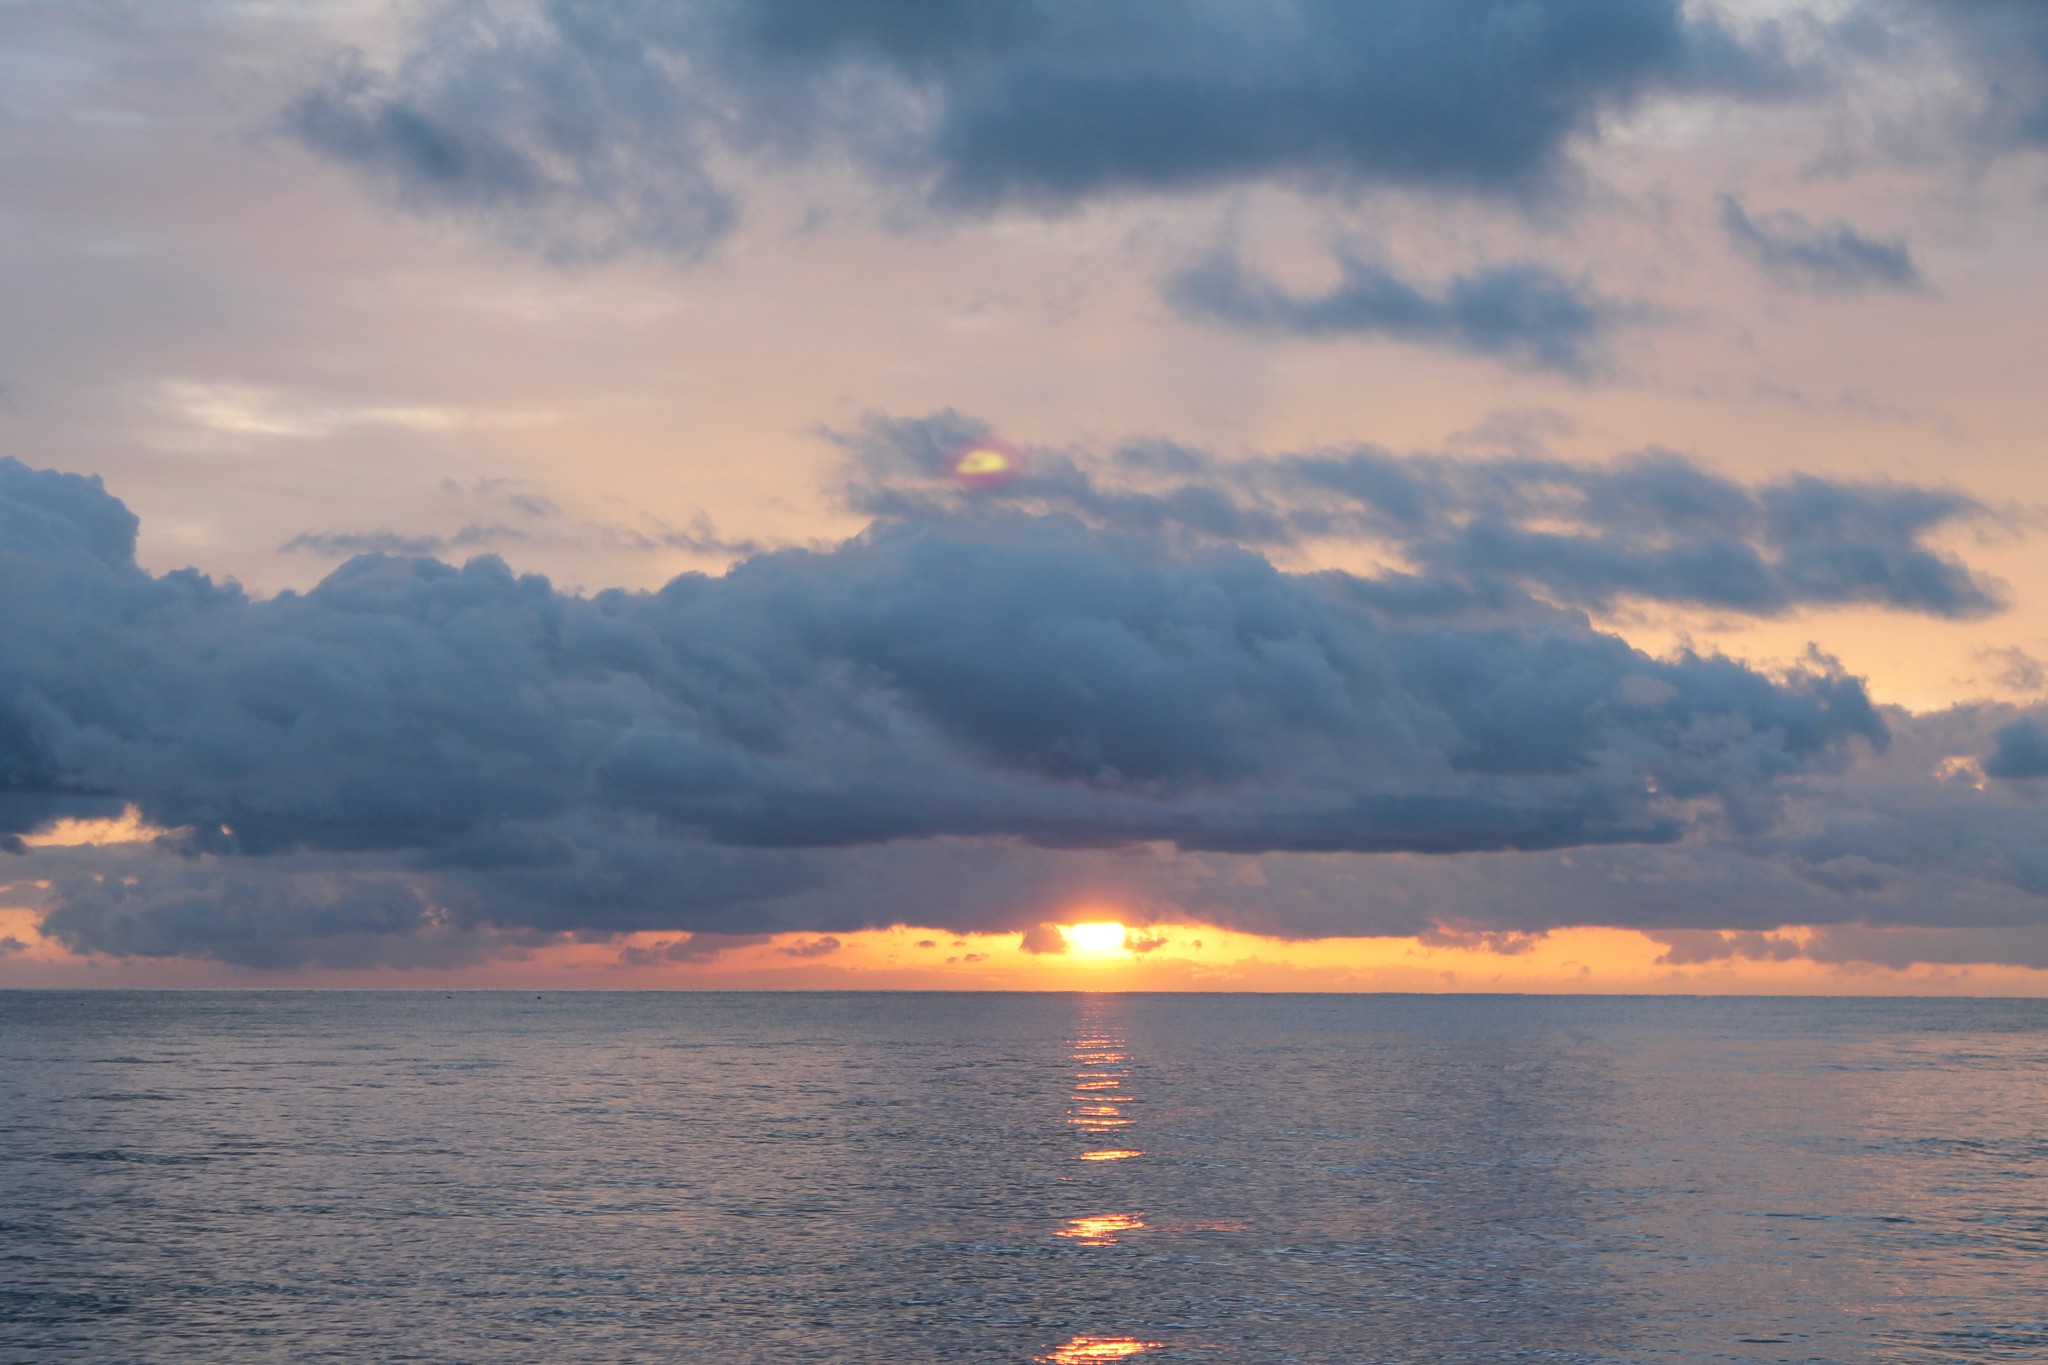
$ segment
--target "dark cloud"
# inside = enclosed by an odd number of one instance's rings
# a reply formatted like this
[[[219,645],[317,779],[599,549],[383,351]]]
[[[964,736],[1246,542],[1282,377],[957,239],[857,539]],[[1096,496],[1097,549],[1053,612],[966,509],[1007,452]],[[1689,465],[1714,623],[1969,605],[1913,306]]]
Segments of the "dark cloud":
[[[1068,952],[1068,942],[1057,925],[1042,922],[1031,926],[1021,933],[1020,950],[1037,955],[1062,954]]]
[[[1051,207],[1118,193],[1178,191],[1274,177],[1312,186],[1397,185],[1522,197],[1556,184],[1574,140],[1594,135],[1601,117],[1661,92],[1715,90],[1760,96],[1798,83],[1768,31],[1742,39],[1709,15],[1688,16],[1678,0],[1304,0],[1284,6],[1233,2],[1096,4],[1085,0],[710,0],[549,0],[517,15],[468,4],[442,6],[391,71],[348,59],[288,110],[285,127],[305,145],[380,182],[411,208],[475,219],[522,244],[574,259],[639,247],[695,256],[732,228],[736,209],[708,168],[715,153],[798,155],[830,145],[886,178],[920,184],[934,203],[977,209],[1017,202]]]
[[[2048,730],[2031,717],[2023,717],[1993,732],[1995,750],[1983,759],[1983,769],[1989,777],[2012,780],[2048,777]]]
[[[1442,347],[1505,361],[1520,367],[1587,377],[1601,358],[1601,348],[1615,324],[1640,312],[1611,302],[1539,265],[1521,264],[1492,267],[1454,277],[1440,287],[1418,286],[1382,265],[1347,256],[1339,261],[1343,279],[1324,294],[1298,295],[1252,275],[1235,255],[1223,252],[1170,279],[1166,295],[1183,315],[1298,337],[1367,336]]]
[[[27,603],[56,590],[62,564],[70,563],[113,571],[132,564],[139,522],[126,507],[108,495],[98,479],[29,469],[14,460],[0,459],[0,598]],[[22,852],[21,835],[62,817],[118,814],[120,802],[62,769],[33,733],[34,719],[19,706],[0,706],[0,852]],[[29,645],[27,641],[9,639],[8,655]],[[0,657],[0,677],[9,672],[6,660]]]
[[[622,966],[656,966],[666,963],[699,963],[711,961],[724,953],[741,947],[756,946],[770,942],[773,935],[694,933],[677,940],[662,941],[645,947],[629,946],[620,951],[619,961]]]
[[[410,209],[474,222],[519,245],[564,261],[604,258],[628,249],[654,249],[684,258],[700,256],[733,228],[737,208],[704,167],[707,110],[702,96],[674,65],[668,47],[676,26],[656,4],[558,3],[533,16],[498,14],[468,3],[444,6],[424,25],[412,54],[393,72],[373,71],[354,54],[338,59],[328,78],[285,111],[285,130],[315,152],[360,171]]]
[[[1733,195],[1720,198],[1722,227],[1733,244],[1756,261],[1772,279],[1787,286],[1823,292],[1852,292],[1876,288],[1911,290],[1922,288],[1922,280],[1905,241],[1881,240],[1863,234],[1845,224],[1816,225],[1794,212],[1752,216]]]
[[[1492,459],[1393,454],[1374,446],[1228,463],[1184,446],[1134,445],[1100,457],[1078,451],[1033,451],[1025,475],[995,493],[963,490],[948,475],[952,454],[988,433],[970,419],[946,412],[919,420],[877,419],[838,437],[849,459],[845,496],[853,508],[875,516],[927,515],[997,507],[1072,514],[1105,529],[1165,536],[1190,544],[1226,542],[1287,548],[1321,537],[1377,542],[1398,553],[1406,569],[1349,583],[1347,590],[1385,612],[1528,611],[1527,592],[1560,605],[1603,609],[1634,598],[1771,616],[1810,606],[1865,603],[1960,620],[1994,613],[2003,603],[2002,587],[1924,543],[1931,532],[1988,514],[1976,501],[1952,491],[1883,483],[1844,483],[1799,476],[1764,485],[1741,485],[1670,452],[1651,450],[1604,465],[1578,465],[1528,454]]]
[[[2035,0],[1869,0],[1854,16],[1901,60],[1919,64],[1927,51],[1945,46],[1960,61],[1964,80],[1960,82],[1965,110],[1960,131],[1969,144],[1988,151],[2048,147],[2048,10]]]
[[[685,574],[657,592],[570,596],[487,557],[463,566],[371,555],[347,563],[310,592],[259,600],[188,571],[153,577],[127,555],[134,520],[93,482],[3,465],[4,517],[37,533],[0,541],[1,597],[0,707],[25,767],[52,783],[134,803],[152,824],[180,830],[184,858],[134,875],[64,874],[45,930],[75,945],[142,953],[193,951],[260,964],[320,942],[320,960],[343,961],[363,939],[471,929],[547,932],[838,930],[900,917],[904,901],[819,896],[862,849],[918,840],[1005,840],[1039,848],[1453,852],[1675,841],[1693,830],[1767,830],[1787,785],[1835,770],[1888,733],[1857,682],[1820,668],[1774,679],[1719,657],[1654,658],[1548,610],[1478,622],[1388,616],[1344,574],[1290,575],[1242,548],[1184,551],[1061,516],[967,515],[882,523],[838,548],[757,555],[720,578]],[[984,924],[1045,904],[1041,873],[1008,891],[966,843],[988,887]]]
[[[1740,959],[1755,961],[1787,961],[1805,956],[1804,944],[1798,939],[1783,935],[1756,931],[1666,930],[1653,935],[1668,948],[1657,960],[1661,964],[1677,966],[1701,965]]]

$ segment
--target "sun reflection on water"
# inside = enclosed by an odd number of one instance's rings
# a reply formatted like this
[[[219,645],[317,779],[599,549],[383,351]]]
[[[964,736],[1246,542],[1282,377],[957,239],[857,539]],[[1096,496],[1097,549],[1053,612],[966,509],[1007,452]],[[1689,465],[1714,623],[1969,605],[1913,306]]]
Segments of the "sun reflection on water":
[[[1069,1056],[1074,1068],[1071,1094],[1064,1116],[1067,1124],[1085,1134],[1105,1133],[1129,1127],[1133,1123],[1122,1108],[1139,1098],[1130,1092],[1132,1076],[1126,1041],[1117,1030],[1100,1027],[1111,1006],[1099,1001],[1084,1007],[1095,1027],[1072,1040]],[[1122,1360],[1155,1349],[1162,1344],[1130,1336],[1078,1335],[1034,1359],[1047,1365],[1079,1365],[1083,1362]],[[1088,1214],[1069,1218],[1052,1234],[1082,1248],[1114,1248],[1124,1236],[1147,1229],[1143,1213],[1131,1211]],[[1130,1161],[1146,1154],[1134,1146],[1094,1148],[1076,1153],[1076,1159],[1087,1164]]]
[[[1084,1365],[1089,1362],[1122,1360],[1159,1347],[1161,1343],[1122,1337],[1077,1336],[1055,1349],[1052,1353],[1033,1358],[1042,1365]]]
[[[1073,1218],[1054,1235],[1073,1240],[1083,1246],[1099,1247],[1115,1245],[1121,1234],[1144,1229],[1146,1225],[1140,1213],[1114,1213]]]

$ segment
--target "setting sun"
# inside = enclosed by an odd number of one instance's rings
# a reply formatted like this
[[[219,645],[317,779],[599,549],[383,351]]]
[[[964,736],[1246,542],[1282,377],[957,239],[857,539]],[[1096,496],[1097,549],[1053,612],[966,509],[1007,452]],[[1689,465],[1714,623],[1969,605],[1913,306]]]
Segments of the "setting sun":
[[[1080,954],[1112,955],[1124,953],[1128,931],[1126,927],[1117,921],[1083,923],[1059,927],[1059,931],[1071,951]]]

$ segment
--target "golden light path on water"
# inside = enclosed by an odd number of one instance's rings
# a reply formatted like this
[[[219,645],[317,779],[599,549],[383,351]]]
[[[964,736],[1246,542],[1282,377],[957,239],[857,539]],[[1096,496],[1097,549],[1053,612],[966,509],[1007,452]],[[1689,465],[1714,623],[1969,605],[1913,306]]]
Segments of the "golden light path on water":
[[[1125,1039],[1102,1025],[1106,1008],[1098,997],[1083,1006],[1095,1027],[1072,1040],[1070,1055],[1075,1071],[1064,1121],[1086,1135],[1130,1127],[1132,1120],[1122,1109],[1136,1098],[1130,1092],[1130,1060]],[[1071,1217],[1052,1234],[1093,1253],[1115,1247],[1129,1234],[1143,1232],[1148,1226],[1141,1210],[1120,1209]],[[1078,1365],[1083,1362],[1123,1360],[1159,1348],[1163,1343],[1122,1335],[1079,1334],[1035,1360],[1047,1365]],[[1061,927],[1071,951],[1102,954],[1123,953],[1126,933],[1124,926],[1114,922]],[[1135,1146],[1084,1150],[1076,1154],[1077,1161],[1094,1164],[1132,1161],[1146,1154]]]
[[[1086,1362],[1109,1361],[1125,1359],[1159,1347],[1161,1343],[1125,1338],[1078,1336],[1057,1348],[1050,1354],[1034,1358],[1045,1365],[1082,1365]]]
[[[1084,1246],[1110,1246],[1116,1244],[1120,1234],[1143,1229],[1147,1226],[1138,1215],[1117,1213],[1074,1218],[1069,1220],[1066,1226],[1058,1230],[1055,1235],[1074,1240]]]

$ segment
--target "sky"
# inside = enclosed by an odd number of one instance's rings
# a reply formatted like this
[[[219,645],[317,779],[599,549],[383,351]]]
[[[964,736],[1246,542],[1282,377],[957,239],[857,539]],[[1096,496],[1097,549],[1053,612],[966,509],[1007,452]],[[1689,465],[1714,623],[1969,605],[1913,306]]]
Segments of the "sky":
[[[556,0],[533,3],[0,0],[0,986],[403,985],[2048,993],[2048,412],[2039,401],[2048,247],[2048,8],[2028,0]]]

